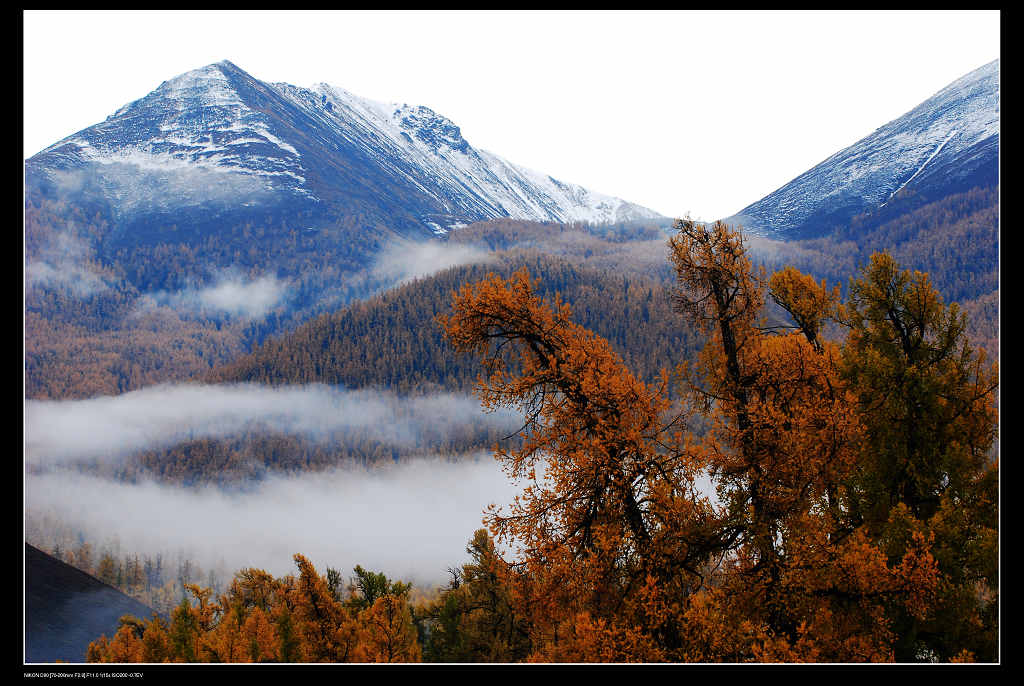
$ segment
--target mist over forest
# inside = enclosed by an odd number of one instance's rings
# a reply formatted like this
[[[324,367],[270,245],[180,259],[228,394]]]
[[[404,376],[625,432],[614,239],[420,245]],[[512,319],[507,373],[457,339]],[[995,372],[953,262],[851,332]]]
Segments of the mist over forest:
[[[368,389],[346,390],[319,384],[300,386],[263,386],[256,384],[182,384],[155,386],[119,395],[67,401],[26,401],[26,462],[31,466],[70,462],[75,460],[114,461],[141,450],[151,450],[187,440],[224,437],[243,432],[297,435],[315,442],[330,442],[338,432],[359,432],[380,443],[410,448],[429,444],[428,435],[442,435],[461,425],[492,426],[510,435],[522,424],[513,411],[481,413],[479,401],[468,395],[448,393],[403,398],[393,392]]]
[[[80,648],[90,662],[998,662],[1000,645],[998,60],[984,66],[725,221],[676,220],[473,150],[454,123],[425,107],[378,108],[345,91],[263,83],[227,60],[182,74],[108,118],[26,160],[24,482],[25,539],[47,568],[92,577],[156,611],[154,617],[126,618]],[[40,607],[77,607],[48,583]],[[34,617],[46,631],[66,620]]]
[[[25,481],[26,519],[42,519],[45,515],[71,524],[100,551],[116,537],[122,553],[149,555],[180,553],[207,569],[220,571],[225,586],[235,571],[253,566],[283,577],[294,569],[293,554],[303,553],[320,568],[329,566],[348,571],[357,564],[429,587],[445,583],[448,569],[466,562],[465,545],[480,524],[487,505],[508,503],[517,491],[489,453],[479,453],[456,463],[429,456],[384,470],[336,470],[289,476],[270,475],[243,489],[173,486],[150,481],[130,484],[60,469],[28,474]]]
[[[364,389],[348,391],[323,385],[270,387],[253,384],[181,384],[150,387],[120,395],[73,401],[26,401],[26,512],[73,522],[87,540],[101,540],[117,534],[124,549],[149,554],[183,549],[205,568],[260,566],[285,574],[296,551],[335,566],[376,565],[394,575],[438,584],[480,522],[486,505],[508,502],[515,491],[490,453],[477,451],[455,461],[428,453],[432,441],[462,427],[492,426],[504,436],[515,433],[523,419],[512,411],[482,412],[477,398],[451,393],[402,398],[391,392]],[[118,465],[140,451],[155,450],[191,440],[224,438],[238,433],[299,436],[328,447],[354,433],[385,446],[398,446],[416,455],[397,463],[283,475],[267,469],[259,477],[224,488],[174,485],[144,479],[130,483],[80,471],[81,465]],[[260,547],[258,561],[250,554]]]

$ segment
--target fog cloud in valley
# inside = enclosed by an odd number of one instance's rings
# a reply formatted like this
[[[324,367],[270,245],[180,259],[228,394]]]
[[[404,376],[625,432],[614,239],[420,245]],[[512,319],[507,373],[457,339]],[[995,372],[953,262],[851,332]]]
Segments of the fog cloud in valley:
[[[100,553],[112,538],[121,553],[179,555],[197,562],[203,570],[220,570],[229,576],[243,567],[258,567],[280,576],[294,571],[293,554],[302,552],[323,574],[328,564],[348,575],[355,564],[423,585],[444,584],[448,568],[467,562],[465,547],[489,505],[507,506],[526,484],[511,482],[489,451],[479,451],[450,460],[430,454],[430,440],[469,425],[489,424],[509,435],[521,426],[521,417],[511,411],[483,413],[476,398],[455,393],[406,398],[374,390],[348,390],[321,385],[270,387],[249,384],[219,385],[160,385],[122,395],[74,401],[27,401],[25,408],[25,530],[68,527]],[[415,455],[396,463],[387,460],[369,469],[346,467],[299,473],[264,472],[258,479],[228,486],[167,484],[145,479],[132,483],[74,469],[74,460],[107,460],[197,437],[218,438],[243,430],[288,433],[324,441],[352,432],[363,432],[383,442],[413,447]],[[697,485],[708,494],[714,491],[704,477]],[[536,471],[544,483],[544,463]]]
[[[485,250],[473,246],[432,242],[396,241],[385,246],[378,254],[371,269],[372,276],[379,280],[397,285],[416,278],[426,276],[453,267],[465,264],[489,262],[494,257]]]
[[[211,316],[229,315],[253,319],[261,318],[286,301],[289,295],[289,283],[270,274],[254,279],[228,272],[218,274],[212,285],[203,287],[192,287],[177,291],[161,291],[149,293],[140,298],[138,309],[145,310],[164,305],[180,312]]]
[[[104,396],[83,400],[55,401],[27,400],[25,404],[25,463],[40,466],[79,460],[114,460],[139,451],[167,447],[184,440],[221,438],[253,430],[302,436],[313,440],[328,441],[335,432],[359,431],[362,435],[388,444],[412,447],[422,444],[426,436],[439,436],[459,425],[488,423],[510,434],[522,424],[512,412],[482,413],[478,399],[462,394],[440,394],[416,397],[401,397],[389,392],[369,390],[348,390],[322,385],[272,387],[249,384],[200,385],[183,384],[155,386],[115,396]]]
[[[477,452],[449,462],[430,454],[429,442],[463,426],[493,425],[510,434],[521,425],[512,412],[483,413],[475,397],[457,394],[405,397],[373,390],[348,390],[322,385],[270,387],[247,384],[219,385],[160,385],[120,395],[73,401],[25,401],[25,518],[64,522],[98,548],[115,536],[121,552],[154,555],[182,552],[206,569],[222,569],[230,573],[247,566],[260,567],[279,575],[294,572],[293,553],[303,553],[323,572],[328,564],[348,574],[355,564],[421,583],[444,583],[447,568],[466,561],[465,547],[490,503],[506,504],[517,491],[488,452]],[[419,452],[398,464],[388,461],[371,469],[345,468],[286,475],[268,470],[260,479],[227,487],[171,485],[148,480],[130,483],[74,470],[75,460],[112,461],[139,451],[173,445],[185,439],[225,437],[240,431],[292,434],[326,442],[353,432]]]
[[[96,253],[87,242],[75,234],[72,227],[52,235],[35,256],[28,259],[25,266],[25,279],[26,291],[39,287],[60,289],[82,298],[108,290],[112,282],[111,278],[103,275],[92,261]]]
[[[88,540],[98,543],[116,535],[121,551],[149,555],[181,551],[206,569],[223,568],[230,574],[244,567],[260,567],[278,576],[296,571],[291,555],[302,552],[324,574],[327,564],[349,575],[355,565],[422,584],[444,583],[447,568],[469,561],[465,548],[474,531],[482,526],[483,511],[490,503],[507,504],[520,489],[509,481],[491,455],[483,452],[456,464],[425,458],[373,473],[345,470],[270,477],[244,492],[221,490],[213,487],[187,488],[152,483],[128,484],[58,469],[25,476],[25,517],[46,515],[73,524]]]

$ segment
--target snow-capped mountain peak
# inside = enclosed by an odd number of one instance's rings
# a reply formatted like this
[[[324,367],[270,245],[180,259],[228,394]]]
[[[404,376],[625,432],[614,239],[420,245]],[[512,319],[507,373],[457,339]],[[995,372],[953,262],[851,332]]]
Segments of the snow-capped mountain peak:
[[[907,113],[884,125],[853,145],[836,153],[766,197],[747,207],[726,221],[741,224],[751,232],[777,237],[802,237],[820,235],[842,225],[855,215],[882,209],[901,191],[913,191],[937,197],[951,189],[998,181],[999,103],[999,60],[995,60],[959,78]]]
[[[232,185],[234,197],[251,204],[273,202],[273,198],[337,209],[358,205],[362,214],[435,234],[472,221],[502,217],[536,220],[606,222],[659,217],[654,211],[517,166],[492,153],[472,147],[456,124],[425,106],[379,103],[323,83],[309,89],[286,84],[260,82],[226,60],[196,69],[167,80],[144,98],[123,106],[103,122],[54,144],[29,160],[29,169],[45,177],[68,171],[98,175],[100,184],[123,208],[172,207],[176,198],[160,197],[157,180],[135,180],[128,170],[134,168],[149,174],[175,173],[178,186],[190,185],[182,175],[190,171],[206,174],[199,183],[208,186],[211,172],[245,182]],[[211,203],[209,191],[183,192],[181,202]]]

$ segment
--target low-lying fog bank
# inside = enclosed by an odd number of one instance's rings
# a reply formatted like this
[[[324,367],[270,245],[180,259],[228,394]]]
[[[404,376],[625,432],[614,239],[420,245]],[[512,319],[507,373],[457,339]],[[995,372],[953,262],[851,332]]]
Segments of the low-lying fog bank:
[[[301,436],[316,441],[330,441],[339,434],[358,432],[384,444],[411,447],[424,446],[430,439],[466,425],[495,427],[507,435],[522,425],[519,416],[509,411],[482,413],[479,401],[470,395],[445,393],[405,398],[390,392],[365,389],[351,390],[317,384],[275,387],[252,384],[179,384],[155,386],[119,395],[69,401],[25,401],[25,459],[30,466],[49,465],[81,460],[111,461],[142,450],[163,448],[185,440],[227,437],[240,432],[260,431]]]
[[[212,487],[188,488],[153,483],[126,484],[59,469],[25,476],[25,517],[45,514],[73,525],[85,539],[97,543],[117,537],[121,551],[148,555],[181,550],[205,569],[224,568],[231,574],[244,567],[258,567],[280,576],[294,571],[293,553],[303,553],[323,572],[328,565],[348,574],[355,565],[421,584],[444,583],[447,569],[467,561],[466,544],[481,523],[484,509],[491,503],[508,504],[520,489],[511,484],[491,455],[483,453],[458,464],[428,458],[373,473],[340,470],[291,476],[270,476],[246,491],[227,491]]]

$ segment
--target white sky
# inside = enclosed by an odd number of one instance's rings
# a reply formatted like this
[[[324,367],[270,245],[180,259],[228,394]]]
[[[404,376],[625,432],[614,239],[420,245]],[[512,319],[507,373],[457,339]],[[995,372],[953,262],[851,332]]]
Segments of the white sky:
[[[249,11],[26,11],[24,15],[24,157],[103,119],[176,75],[226,58],[258,79],[304,86],[325,82],[375,100],[428,106],[457,124],[470,144],[557,178],[630,200],[668,215],[712,219],[730,215],[915,106],[958,77],[1000,56],[999,12],[408,12],[263,12]]]

